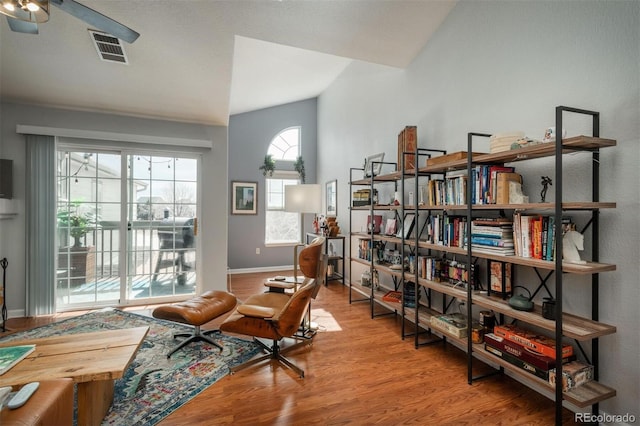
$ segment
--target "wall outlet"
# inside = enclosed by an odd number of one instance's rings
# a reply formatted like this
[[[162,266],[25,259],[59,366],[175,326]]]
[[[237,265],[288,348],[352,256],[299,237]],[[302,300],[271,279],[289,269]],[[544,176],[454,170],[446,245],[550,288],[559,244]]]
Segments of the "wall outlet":
[[[260,248],[256,248],[256,254],[259,255],[260,253]]]

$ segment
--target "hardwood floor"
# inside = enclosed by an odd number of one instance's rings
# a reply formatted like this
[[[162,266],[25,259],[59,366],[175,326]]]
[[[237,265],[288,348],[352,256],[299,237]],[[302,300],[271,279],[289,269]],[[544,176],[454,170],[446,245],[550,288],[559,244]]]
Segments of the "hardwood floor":
[[[312,305],[312,319],[321,326],[311,345],[290,352],[286,355],[305,370],[305,379],[300,379],[293,371],[274,363],[263,363],[224,377],[163,420],[160,425],[232,424],[236,425],[365,424],[457,424],[550,425],[554,423],[555,409],[552,401],[506,376],[496,375],[467,385],[466,355],[456,348],[440,343],[415,349],[412,339],[401,340],[399,318],[392,315],[370,319],[368,304],[363,302],[348,304],[348,288],[332,281],[328,287],[323,287]],[[231,290],[241,299],[263,290],[263,278],[277,273],[232,275]],[[13,328],[28,328],[57,319],[53,318],[11,320],[7,324]],[[575,424],[572,411],[565,410],[564,424]],[[492,369],[477,361],[475,374]],[[214,328],[222,318],[208,324],[206,328]]]

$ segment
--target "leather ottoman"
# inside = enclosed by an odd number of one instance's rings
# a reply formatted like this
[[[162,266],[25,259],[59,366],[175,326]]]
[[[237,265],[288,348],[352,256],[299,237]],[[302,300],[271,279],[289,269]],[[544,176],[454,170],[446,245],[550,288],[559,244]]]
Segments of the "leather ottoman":
[[[74,388],[72,379],[58,379],[56,380],[41,381],[39,387],[22,407],[11,410],[7,407],[3,407],[0,413],[0,425],[5,426],[17,426],[36,425],[47,426],[52,425],[61,426],[73,424],[73,414]]]
[[[179,303],[157,307],[152,313],[153,317],[190,325],[194,327],[193,333],[176,333],[173,337],[187,337],[181,343],[167,354],[168,359],[175,352],[191,342],[198,341],[204,341],[223,350],[221,346],[206,334],[218,332],[220,330],[210,330],[203,332],[200,327],[206,323],[232,310],[236,305],[237,300],[233,294],[223,291],[208,291],[197,297]]]

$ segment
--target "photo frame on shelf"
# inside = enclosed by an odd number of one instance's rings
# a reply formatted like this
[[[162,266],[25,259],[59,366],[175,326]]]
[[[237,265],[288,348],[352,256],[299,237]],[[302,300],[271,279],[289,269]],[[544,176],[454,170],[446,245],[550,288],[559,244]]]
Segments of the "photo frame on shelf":
[[[385,235],[392,236],[392,235],[396,235],[397,230],[396,227],[396,219],[394,218],[389,218],[386,220],[385,231]]]
[[[380,174],[382,169],[382,162],[384,159],[384,152],[368,156],[365,160],[364,171],[364,176],[367,177],[376,176]]]
[[[326,217],[337,216],[337,180],[331,180],[326,183]]]
[[[257,182],[249,182],[233,181],[231,192],[232,196],[231,207],[231,214],[242,215],[257,215]]]
[[[399,228],[396,235],[397,238],[401,238],[408,239],[410,236],[414,226],[415,222],[415,213],[406,213],[402,222],[402,228]]]

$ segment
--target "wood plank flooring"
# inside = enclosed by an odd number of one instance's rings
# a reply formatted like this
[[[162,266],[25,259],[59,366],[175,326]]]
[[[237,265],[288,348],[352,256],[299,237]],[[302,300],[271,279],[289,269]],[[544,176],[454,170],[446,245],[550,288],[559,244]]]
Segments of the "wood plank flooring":
[[[554,423],[555,409],[552,401],[508,377],[497,375],[467,385],[467,361],[464,353],[448,344],[439,343],[414,349],[413,339],[400,337],[400,319],[392,315],[371,319],[367,302],[348,304],[348,288],[331,281],[312,303],[312,320],[322,325],[312,344],[288,353],[288,358],[306,370],[302,380],[292,371],[278,364],[265,362],[223,378],[162,421],[160,426],[229,424],[238,425],[308,425],[381,424],[458,425],[462,424],[549,425]],[[263,278],[281,273],[232,275],[231,289],[240,300],[263,290]],[[7,325],[15,330],[41,325],[62,316],[33,319],[11,319]],[[475,362],[475,375],[493,370],[480,362]],[[564,410],[564,424],[575,424],[572,411]],[[215,328],[222,318],[207,324],[206,328]]]

